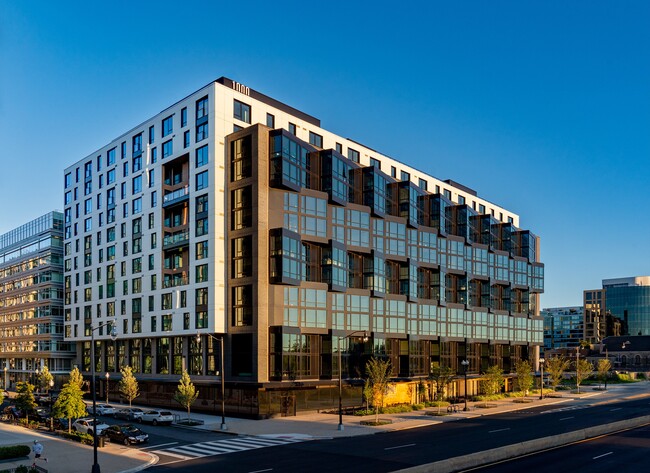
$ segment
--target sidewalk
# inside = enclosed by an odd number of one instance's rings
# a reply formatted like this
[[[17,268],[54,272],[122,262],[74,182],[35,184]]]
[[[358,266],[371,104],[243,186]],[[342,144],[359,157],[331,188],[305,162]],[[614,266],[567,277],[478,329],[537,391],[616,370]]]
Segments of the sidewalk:
[[[87,473],[93,465],[93,447],[63,439],[43,431],[30,430],[10,424],[0,423],[0,445],[4,446],[13,445],[26,445],[32,448],[34,440],[38,440],[44,447],[43,457],[48,459],[48,462],[38,460],[37,465],[51,473]],[[103,473],[132,473],[142,470],[157,460],[156,456],[135,449],[109,443],[103,448],[98,448],[98,462]],[[25,457],[14,460],[0,461],[0,470],[15,468],[22,465],[30,466],[34,461],[34,456],[31,452],[29,458]]]

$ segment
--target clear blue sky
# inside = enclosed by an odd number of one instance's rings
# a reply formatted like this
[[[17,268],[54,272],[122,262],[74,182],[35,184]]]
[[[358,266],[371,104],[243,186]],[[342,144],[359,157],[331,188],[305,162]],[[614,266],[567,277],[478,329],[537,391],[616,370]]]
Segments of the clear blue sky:
[[[89,154],[129,128],[218,77],[225,75],[321,119],[323,126],[444,179],[451,178],[477,190],[480,195],[520,214],[522,228],[530,229],[542,238],[542,260],[546,265],[546,290],[541,306],[581,305],[583,289],[599,287],[603,278],[650,274],[650,219],[646,210],[650,185],[650,1],[559,1],[281,2],[69,2],[0,0],[0,234],[62,205],[63,168]]]

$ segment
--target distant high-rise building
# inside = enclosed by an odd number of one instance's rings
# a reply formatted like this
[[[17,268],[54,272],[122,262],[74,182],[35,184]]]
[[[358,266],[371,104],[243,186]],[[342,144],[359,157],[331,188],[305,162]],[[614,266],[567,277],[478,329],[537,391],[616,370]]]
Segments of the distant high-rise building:
[[[600,342],[606,337],[611,336],[628,335],[632,336],[641,335],[650,335],[650,276],[637,276],[624,278],[606,279],[602,281],[602,289],[588,290],[584,291],[585,323],[585,339],[592,342]]]
[[[548,350],[560,348],[568,348],[577,347],[583,337],[583,328],[584,320],[583,307],[578,306],[570,307],[549,308],[541,310],[541,314],[544,318],[544,349]]]
[[[339,372],[344,381],[363,376],[366,361],[373,355],[390,360],[395,377],[414,380],[428,376],[433,365],[446,365],[461,373],[466,359],[472,374],[498,364],[507,371],[520,359],[533,359],[544,339],[538,301],[543,288],[543,265],[539,260],[539,238],[519,226],[519,217],[454,181],[438,179],[361,144],[321,128],[319,120],[229,79],[220,78],[128,131],[64,170],[65,227],[66,339],[79,344],[79,365],[89,373],[91,348],[96,350],[96,369],[117,380],[120,367],[130,364],[139,379],[143,402],[167,403],[184,368],[189,371],[202,396],[196,404],[210,410],[219,394],[214,382],[225,375],[227,410],[248,415],[270,415],[337,405]],[[119,338],[112,342],[102,324],[110,320],[118,326]],[[352,403],[360,400],[360,385],[343,391]],[[225,347],[225,373],[220,371],[221,342]]]
[[[75,356],[74,344],[63,340],[63,213],[51,212],[0,236],[0,374],[3,384],[15,385],[17,381],[35,382],[39,371],[46,367],[57,378],[70,372]]]

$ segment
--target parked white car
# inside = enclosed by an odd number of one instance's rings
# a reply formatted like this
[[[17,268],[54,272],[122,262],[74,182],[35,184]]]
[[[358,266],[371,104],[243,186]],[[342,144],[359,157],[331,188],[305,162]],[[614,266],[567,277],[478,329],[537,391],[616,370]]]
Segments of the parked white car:
[[[154,425],[161,424],[172,424],[174,420],[174,416],[171,412],[162,410],[150,410],[144,412],[142,416],[139,419],[140,422],[150,422]]]
[[[96,411],[98,415],[103,415],[114,416],[116,412],[116,410],[114,406],[107,404],[98,404],[96,407]],[[92,410],[92,405],[88,410],[91,412]]]
[[[72,425],[72,430],[83,433],[92,434],[96,430],[97,435],[101,435],[104,430],[109,427],[108,425],[99,421],[95,424],[95,421],[91,418],[80,418],[75,421]]]

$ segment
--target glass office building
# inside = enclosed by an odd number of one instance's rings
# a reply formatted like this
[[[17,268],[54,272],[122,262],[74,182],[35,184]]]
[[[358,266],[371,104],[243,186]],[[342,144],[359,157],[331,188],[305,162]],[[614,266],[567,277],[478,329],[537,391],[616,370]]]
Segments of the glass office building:
[[[583,307],[577,306],[571,307],[547,308],[540,311],[544,319],[544,350],[550,350],[560,348],[574,348],[578,346],[583,337],[584,329],[584,315]]]

